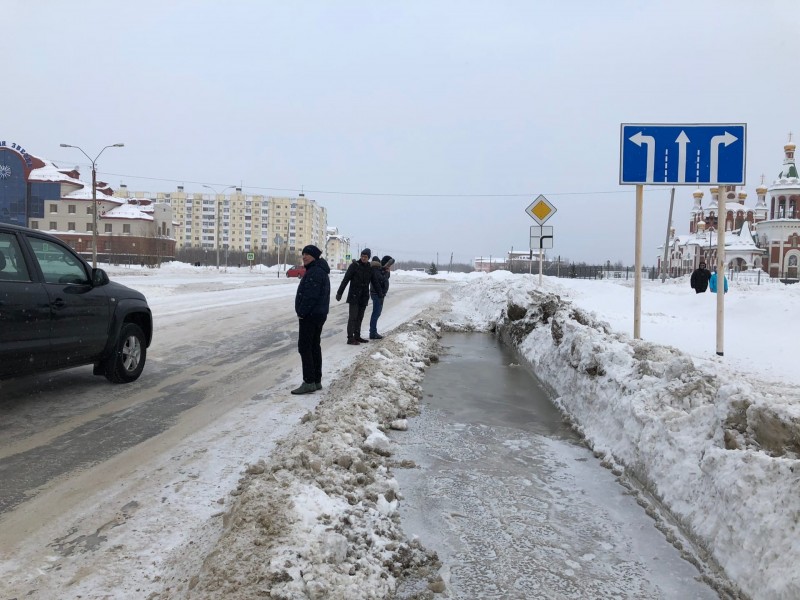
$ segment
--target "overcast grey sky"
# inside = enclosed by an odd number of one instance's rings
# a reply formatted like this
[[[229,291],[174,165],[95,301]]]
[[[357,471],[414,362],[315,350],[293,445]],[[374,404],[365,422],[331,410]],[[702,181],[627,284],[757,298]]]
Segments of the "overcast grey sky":
[[[106,150],[98,164],[99,177],[116,187],[125,182],[131,190],[170,191],[183,184],[188,191],[206,191],[200,185],[242,185],[246,192],[288,196],[302,190],[328,209],[329,221],[357,245],[405,259],[471,262],[472,257],[528,248],[531,219],[523,210],[540,193],[556,205],[554,255],[578,261],[634,261],[635,189],[619,185],[620,123],[748,123],[747,187],[751,206],[762,172],[770,183],[780,170],[787,134],[800,128],[797,27],[799,9],[796,0],[544,1],[217,1],[9,0],[3,3],[4,90],[0,102],[0,138],[63,166],[79,165],[88,180],[87,160],[75,150],[59,148],[61,142],[78,145],[93,155],[106,145],[123,141],[125,148]],[[643,263],[651,266],[665,235],[670,188],[658,187],[645,190]],[[677,188],[674,222],[679,232],[687,231],[692,187]]]

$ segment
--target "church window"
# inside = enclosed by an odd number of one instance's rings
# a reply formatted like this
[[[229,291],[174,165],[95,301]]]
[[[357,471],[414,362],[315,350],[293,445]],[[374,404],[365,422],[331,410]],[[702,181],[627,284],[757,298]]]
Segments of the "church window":
[[[788,264],[789,267],[797,267],[798,263],[797,255],[793,255],[789,257]]]

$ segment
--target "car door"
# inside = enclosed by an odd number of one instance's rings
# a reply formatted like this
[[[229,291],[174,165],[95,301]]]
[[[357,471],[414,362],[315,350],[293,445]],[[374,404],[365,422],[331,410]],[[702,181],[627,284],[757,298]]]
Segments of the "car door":
[[[110,316],[110,300],[104,287],[96,287],[92,285],[90,268],[72,250],[49,239],[40,238],[30,234],[25,234],[41,271],[43,283],[51,307],[50,354],[49,367],[64,367],[92,362],[102,353],[107,341]]]
[[[9,377],[35,371],[45,366],[49,352],[50,310],[49,298],[43,286],[36,278],[27,265],[15,233],[0,231],[0,377]]]

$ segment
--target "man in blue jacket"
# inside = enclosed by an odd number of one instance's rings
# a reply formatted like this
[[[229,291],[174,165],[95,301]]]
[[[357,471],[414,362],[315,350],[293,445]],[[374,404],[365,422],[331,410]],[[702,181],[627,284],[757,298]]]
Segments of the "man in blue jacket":
[[[709,281],[709,288],[712,293],[717,293],[717,289],[718,285],[717,280],[717,273],[716,268],[711,275]],[[727,293],[728,289],[728,281],[726,275],[723,278],[723,283],[724,293]]]
[[[370,326],[369,339],[381,340],[384,337],[378,333],[377,328],[378,319],[382,313],[384,298],[388,292],[389,286],[390,268],[395,262],[393,258],[387,255],[380,259],[376,256],[373,257],[371,262],[372,274],[370,285],[370,296],[372,300],[373,306],[370,322]]]
[[[321,250],[312,244],[302,249],[302,262],[307,270],[298,285],[295,301],[295,308],[299,321],[298,351],[301,355],[303,378],[303,384],[290,392],[293,394],[306,394],[322,389],[321,381],[322,377],[321,333],[329,311],[330,297],[329,265],[321,256]]]

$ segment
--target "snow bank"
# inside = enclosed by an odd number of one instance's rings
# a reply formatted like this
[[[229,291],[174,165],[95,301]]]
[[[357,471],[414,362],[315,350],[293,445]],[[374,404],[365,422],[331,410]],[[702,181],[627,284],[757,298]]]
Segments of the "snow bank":
[[[793,389],[774,384],[748,382],[723,366],[697,368],[689,356],[673,348],[639,341],[611,331],[610,327],[552,293],[542,292],[532,277],[516,277],[512,286],[507,277],[494,275],[462,284],[454,292],[453,311],[444,327],[496,331],[517,347],[556,402],[604,463],[621,476],[622,485],[641,485],[641,500],[664,533],[694,562],[705,562],[707,556],[694,557],[694,550],[680,540],[685,531],[701,554],[706,550],[743,592],[754,598],[793,599],[800,597],[800,539],[798,535],[800,480],[800,404]],[[712,572],[706,572],[703,577],[727,597],[739,597],[738,591]],[[680,527],[669,525],[674,517]]]
[[[407,416],[415,414],[421,393],[420,383],[425,367],[436,359],[437,335],[429,325],[418,322],[400,327],[373,352],[336,381],[319,404],[266,459],[248,467],[235,493],[236,502],[225,516],[225,532],[199,574],[184,579],[179,585],[162,593],[161,598],[233,599],[263,597],[284,599],[303,598],[340,600],[386,598],[402,585],[409,589],[441,588],[438,558],[402,534],[397,508],[400,495],[392,468],[414,468],[413,464],[394,464],[391,444],[385,433],[393,425],[402,431]]]

